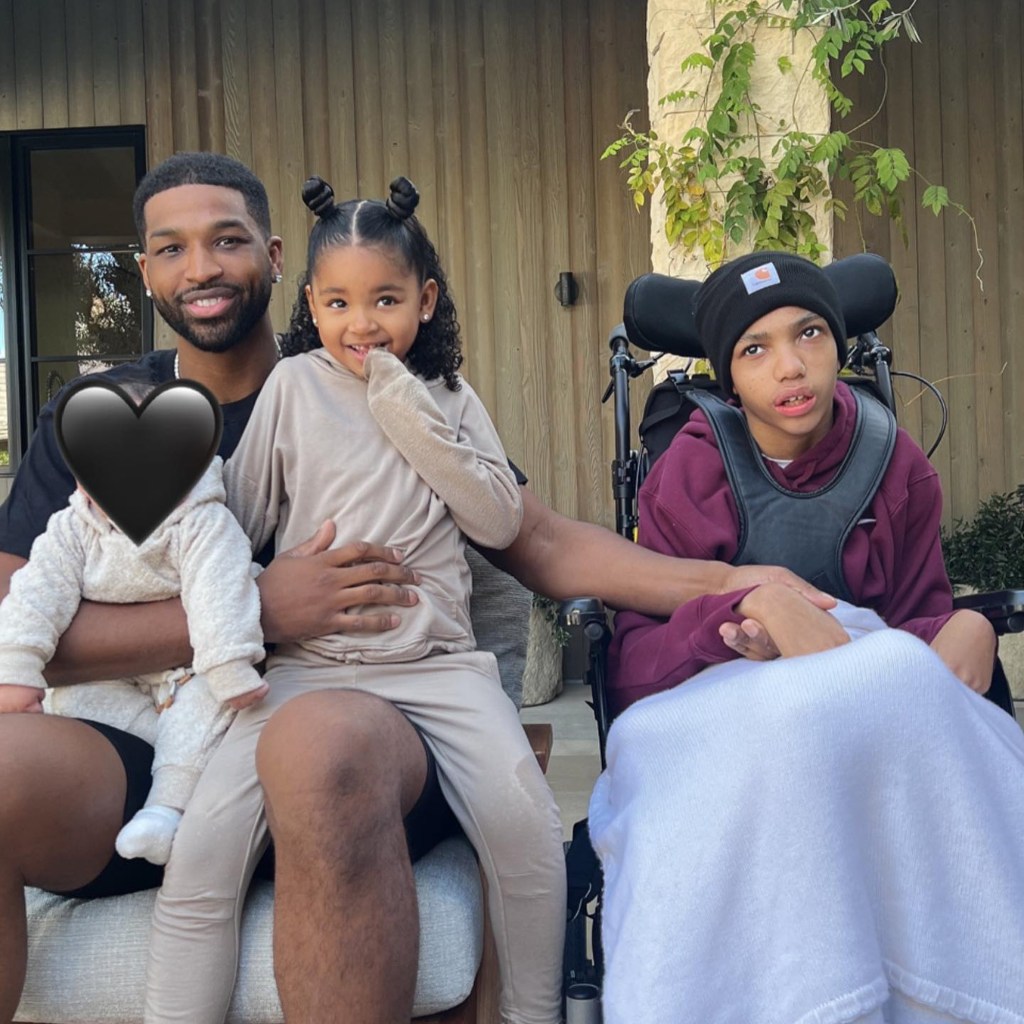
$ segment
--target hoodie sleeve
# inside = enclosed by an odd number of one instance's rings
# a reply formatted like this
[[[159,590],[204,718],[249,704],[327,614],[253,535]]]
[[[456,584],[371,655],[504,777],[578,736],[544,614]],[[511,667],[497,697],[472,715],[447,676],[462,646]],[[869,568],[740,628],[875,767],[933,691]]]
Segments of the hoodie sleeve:
[[[282,368],[280,364],[265,383],[257,400],[245,430],[233,454],[224,467],[224,483],[227,507],[234,516],[251,543],[253,552],[260,552],[273,535],[278,524],[280,506],[284,498],[283,490],[282,453],[278,450],[276,425],[283,414],[281,405],[284,389],[279,386]]]
[[[0,684],[13,684],[46,688],[43,670],[53,655],[60,637],[68,627],[80,605],[84,570],[84,547],[75,527],[82,524],[72,509],[68,507],[54,514],[49,520],[46,531],[38,536],[32,546],[28,562],[13,575],[9,593],[0,606]]]
[[[658,462],[642,488],[639,499],[640,544],[659,553],[680,557],[729,561],[736,551],[737,517],[717,450],[709,443],[681,434]],[[743,621],[736,608],[753,587],[726,594],[702,596],[682,605],[666,620],[627,611],[617,613],[610,655],[610,697],[615,714],[636,700],[683,682],[707,667],[739,657],[722,640],[717,630],[723,623]]]
[[[450,424],[423,381],[408,370],[395,356],[382,349],[371,352],[366,361],[369,409],[386,436],[423,480],[444,501],[460,529],[477,545],[501,551],[515,540],[522,521],[522,501],[519,488],[494,427],[478,397],[465,381],[461,420],[457,427]]]
[[[941,486],[937,473],[913,441],[901,435],[900,442],[910,463],[904,500],[893,513],[888,537],[874,537],[878,557],[890,562],[886,600],[877,610],[889,627],[903,629],[930,644],[953,613],[953,596],[941,549],[940,524],[943,502]]]

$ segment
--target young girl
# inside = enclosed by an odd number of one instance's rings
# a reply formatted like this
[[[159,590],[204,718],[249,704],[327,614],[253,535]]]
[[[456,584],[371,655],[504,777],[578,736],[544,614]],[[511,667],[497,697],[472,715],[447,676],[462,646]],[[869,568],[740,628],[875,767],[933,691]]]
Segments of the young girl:
[[[287,550],[331,518],[340,537],[356,536],[401,549],[419,578],[419,602],[403,611],[399,628],[373,636],[330,635],[279,647],[268,661],[269,694],[263,704],[240,715],[226,742],[238,762],[218,776],[237,780],[224,800],[232,820],[207,838],[219,878],[191,895],[173,861],[157,906],[146,1021],[172,1019],[173,993],[188,951],[190,914],[221,921],[220,979],[211,976],[210,987],[230,995],[238,898],[263,835],[262,798],[251,760],[256,738],[270,715],[290,698],[323,687],[358,689],[388,699],[407,716],[436,759],[442,789],[485,868],[503,981],[503,1019],[520,1024],[553,1024],[559,1019],[565,883],[561,828],[556,805],[499,680],[494,656],[475,650],[468,606],[471,582],[463,551],[466,539],[499,550],[516,538],[522,514],[518,485],[482,403],[456,372],[461,360],[455,311],[434,248],[413,215],[419,197],[406,178],[394,181],[388,202],[352,201],[336,207],[330,187],[317,178],[306,183],[302,196],[317,216],[308,247],[308,283],[279,365],[265,384],[245,433],[226,471],[228,502],[257,551],[274,534],[278,550]],[[187,1001],[192,1021],[216,1020],[214,992],[204,996],[193,982]],[[165,941],[170,930],[180,933],[178,954]],[[212,887],[220,905],[212,911],[205,901]]]
[[[667,621],[620,612],[612,654],[613,702],[620,713],[609,734],[607,766],[592,795],[589,827],[606,874],[604,1019],[608,1024],[702,1022],[932,1024],[1024,1021],[1024,740],[1015,721],[975,691],[988,687],[996,645],[992,627],[977,613],[954,610],[939,543],[940,491],[936,474],[912,439],[899,430],[876,493],[837,545],[813,520],[832,517],[827,503],[870,416],[836,375],[845,357],[845,327],[838,297],[828,278],[810,262],[786,253],[754,253],[716,270],[696,294],[695,311],[700,337],[724,393],[739,399],[740,409],[719,411],[746,424],[729,449],[750,452],[753,477],[768,475],[760,493],[786,492],[788,505],[741,521],[732,484],[711,419],[697,410],[650,473],[640,493],[640,543],[682,557],[734,560],[751,554],[793,567],[783,553],[817,552],[807,576],[825,572],[847,596],[831,615],[775,584],[684,603]],[[759,664],[737,658],[724,639],[748,618],[765,626],[783,657]],[[812,545],[813,533],[825,533],[826,546]]]

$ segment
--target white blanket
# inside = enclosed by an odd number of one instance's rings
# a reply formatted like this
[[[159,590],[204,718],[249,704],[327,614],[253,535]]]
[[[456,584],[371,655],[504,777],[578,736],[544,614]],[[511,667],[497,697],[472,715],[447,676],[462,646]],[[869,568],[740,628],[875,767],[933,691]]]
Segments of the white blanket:
[[[838,612],[855,641],[831,652],[767,663],[736,661],[707,670],[687,684],[640,701],[617,719],[609,735],[607,771],[599,778],[590,805],[590,831],[605,871],[604,933],[607,967],[604,989],[604,1024],[837,1024],[841,1022],[1024,1024],[1024,736],[1008,715],[961,684],[925,644],[903,632],[889,630],[872,614],[845,607]]]

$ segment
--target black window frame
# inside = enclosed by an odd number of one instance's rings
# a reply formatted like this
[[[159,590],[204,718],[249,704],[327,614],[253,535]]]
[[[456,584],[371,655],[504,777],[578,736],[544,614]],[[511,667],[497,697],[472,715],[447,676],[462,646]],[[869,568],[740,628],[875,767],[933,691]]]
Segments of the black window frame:
[[[15,474],[34,428],[38,411],[35,407],[37,399],[32,379],[33,353],[36,349],[37,329],[29,270],[30,258],[54,251],[30,249],[27,244],[30,234],[29,216],[32,194],[30,162],[33,152],[52,149],[75,149],[130,148],[134,149],[136,185],[146,172],[145,126],[140,125],[94,128],[56,129],[5,133],[9,147],[11,230],[12,271],[6,281],[13,298],[11,313],[7,316],[8,418],[10,465],[0,469],[0,476]],[[153,314],[151,302],[142,302],[141,354],[153,350]],[[137,239],[129,250],[142,251]],[[95,251],[109,251],[110,246],[97,246]],[[48,360],[36,358],[39,364]]]

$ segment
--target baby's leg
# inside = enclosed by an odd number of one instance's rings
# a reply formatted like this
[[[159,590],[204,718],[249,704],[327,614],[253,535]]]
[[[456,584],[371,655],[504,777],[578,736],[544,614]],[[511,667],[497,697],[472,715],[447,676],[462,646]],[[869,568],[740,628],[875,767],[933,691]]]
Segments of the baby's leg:
[[[195,788],[200,775],[235,714],[213,696],[204,677],[194,676],[176,687],[159,717],[153,766],[153,783],[145,804],[118,834],[116,849],[125,858],[142,857],[155,864],[166,864],[183,811]],[[158,692],[169,688],[160,686]],[[171,680],[179,673],[171,673]]]
[[[259,732],[276,706],[272,694],[262,704],[240,711],[214,752],[193,793],[179,827],[154,912],[147,973],[145,1024],[166,1024],[188,1020],[192,1024],[223,1024],[234,988],[238,954],[238,932],[243,899],[258,858],[266,846],[267,831],[263,811],[262,791],[256,776],[254,754]]]
[[[137,736],[151,745],[155,744],[159,719],[147,687],[140,687],[135,679],[123,679],[52,688],[45,694],[44,707],[48,712],[66,717],[97,721]]]
[[[566,908],[563,832],[557,807],[512,705],[500,686],[493,656],[480,652],[439,656],[403,666],[364,666],[368,687],[396,703],[425,735],[436,755],[444,794],[478,854],[488,882],[488,898],[502,978],[502,1019],[510,1024],[552,1024],[560,1020],[561,976]],[[397,685],[368,680],[381,669],[405,678]]]

